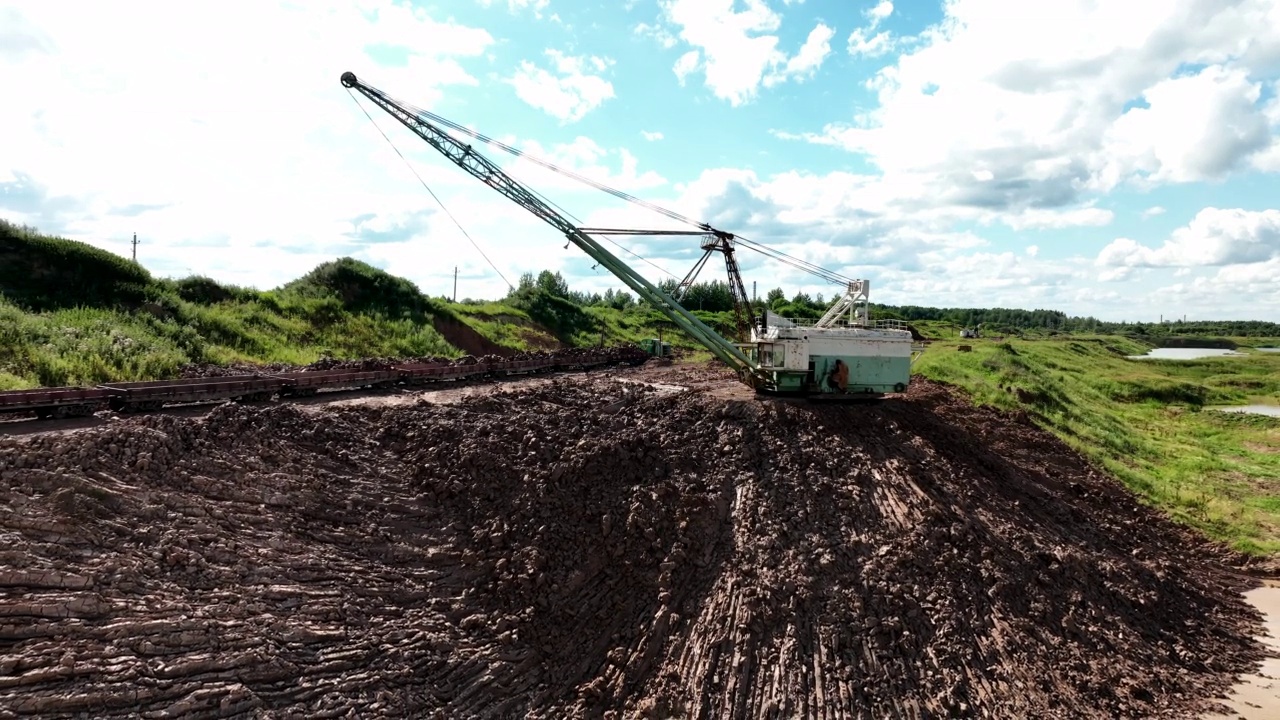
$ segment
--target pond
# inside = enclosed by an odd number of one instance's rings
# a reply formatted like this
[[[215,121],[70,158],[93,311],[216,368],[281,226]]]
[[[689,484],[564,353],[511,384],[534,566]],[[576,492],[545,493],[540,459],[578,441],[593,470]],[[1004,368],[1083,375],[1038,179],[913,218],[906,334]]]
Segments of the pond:
[[[1256,404],[1254,405],[1214,408],[1220,411],[1225,412],[1256,414],[1280,417],[1280,405],[1266,405]]]
[[[1154,348],[1145,355],[1132,355],[1127,357],[1131,359],[1162,359],[1185,360],[1199,359],[1213,357],[1238,356],[1243,354],[1233,350],[1221,348]]]

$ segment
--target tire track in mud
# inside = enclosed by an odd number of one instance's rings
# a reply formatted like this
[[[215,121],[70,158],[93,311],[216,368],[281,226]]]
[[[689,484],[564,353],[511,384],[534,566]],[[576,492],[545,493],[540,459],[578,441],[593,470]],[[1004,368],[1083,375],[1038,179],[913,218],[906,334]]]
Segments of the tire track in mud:
[[[148,416],[78,433],[0,441],[0,716],[121,717],[164,712],[181,717],[691,717],[724,718],[1142,717],[1191,715],[1261,656],[1259,617],[1221,570],[1236,558],[1163,519],[1050,436],[1010,416],[969,406],[939,386],[920,382],[904,400],[850,407],[714,399],[580,377],[441,405],[220,407],[203,418]]]

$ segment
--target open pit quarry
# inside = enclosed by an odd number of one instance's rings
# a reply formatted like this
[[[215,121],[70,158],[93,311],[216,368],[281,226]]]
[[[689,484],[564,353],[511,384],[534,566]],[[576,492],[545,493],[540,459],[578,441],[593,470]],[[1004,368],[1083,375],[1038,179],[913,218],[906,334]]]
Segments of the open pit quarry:
[[[295,718],[1081,718],[1196,717],[1264,657],[1260,615],[1239,594],[1252,585],[1237,556],[1170,522],[1026,418],[973,407],[945,386],[918,379],[903,398],[851,405],[758,398],[710,367],[633,368],[431,392],[374,393],[333,402],[221,405],[193,414],[158,413],[0,438],[0,717]]]

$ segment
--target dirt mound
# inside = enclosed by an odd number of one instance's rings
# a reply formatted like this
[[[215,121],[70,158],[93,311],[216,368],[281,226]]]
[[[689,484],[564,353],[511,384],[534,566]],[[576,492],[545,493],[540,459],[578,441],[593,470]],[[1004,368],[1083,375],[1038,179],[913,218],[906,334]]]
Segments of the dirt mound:
[[[507,356],[514,353],[513,349],[494,343],[462,320],[455,317],[439,314],[431,316],[433,327],[453,346],[468,354],[477,355],[492,355]]]
[[[148,415],[73,435],[0,440],[0,706],[16,713],[232,717],[270,710],[274,716],[443,717],[1187,717],[1262,655],[1259,618],[1220,566],[1231,558],[1146,509],[1057,441],[1028,425],[966,405],[938,386],[918,382],[905,400],[853,407],[723,401],[586,378],[441,405],[330,408],[222,406],[203,419]]]

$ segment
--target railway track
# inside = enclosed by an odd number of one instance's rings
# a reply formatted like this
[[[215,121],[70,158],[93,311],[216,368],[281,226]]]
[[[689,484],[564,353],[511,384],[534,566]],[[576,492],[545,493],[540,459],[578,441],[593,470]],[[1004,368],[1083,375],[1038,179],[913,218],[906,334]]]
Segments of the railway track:
[[[421,362],[387,363],[385,367],[370,369],[303,370],[287,372],[263,372],[216,377],[99,384],[92,386],[51,387],[0,392],[0,418],[50,420],[85,418],[105,409],[123,414],[152,412],[228,400],[235,402],[265,402],[277,397],[283,401],[313,397],[320,393],[347,390],[422,388],[436,385],[600,369],[604,367],[641,364],[649,357],[637,348],[622,347],[589,351],[578,351],[528,358],[467,358],[453,362]]]

